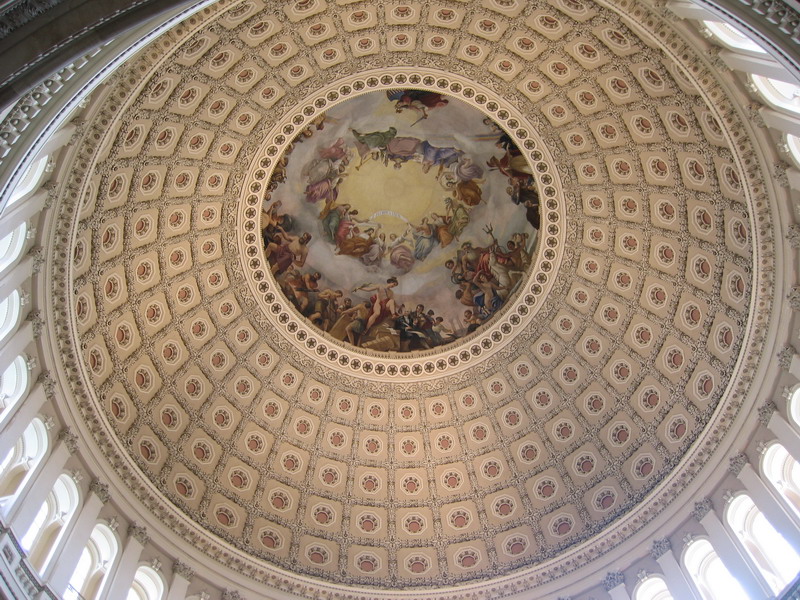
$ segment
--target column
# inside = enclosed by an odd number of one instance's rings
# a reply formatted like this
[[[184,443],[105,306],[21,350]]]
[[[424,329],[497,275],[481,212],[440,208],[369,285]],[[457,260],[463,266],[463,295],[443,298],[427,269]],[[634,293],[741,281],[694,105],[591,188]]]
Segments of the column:
[[[100,511],[109,498],[108,486],[95,479],[91,482],[87,496],[83,506],[73,527],[53,556],[42,578],[59,597],[64,593],[75,569],[82,553],[88,542],[95,525]]]
[[[783,113],[768,107],[763,107],[758,110],[766,126],[776,129],[783,132],[795,135],[800,135],[800,119],[799,117]]]
[[[0,459],[5,457],[15,445],[33,419],[37,415],[48,396],[47,384],[43,383],[47,378],[52,384],[52,379],[48,373],[42,375],[29,392],[28,395],[15,404],[10,410],[10,415],[6,417],[4,425],[0,431]]]
[[[781,505],[747,460],[745,454],[739,454],[731,459],[731,471],[744,485],[755,504],[774,528],[800,553],[800,530],[796,521]]]
[[[0,348],[0,374],[2,374],[17,357],[24,352],[25,348],[34,340],[33,322],[29,321],[24,321],[15,333],[15,334],[3,342]]]
[[[108,600],[115,600],[126,597],[132,585],[139,563],[142,551],[149,540],[146,529],[134,522],[128,527],[127,538],[121,557],[110,577],[111,581],[105,592],[100,597]]]
[[[180,561],[176,560],[172,567],[173,577],[169,587],[168,595],[166,600],[184,600],[190,583],[195,574],[194,570]]]
[[[41,189],[33,195],[33,196],[22,202],[12,205],[12,207],[2,213],[3,230],[7,233],[15,229],[24,222],[30,219],[44,208],[48,193],[45,189]]]
[[[608,572],[603,581],[603,586],[613,600],[631,600],[624,583],[624,574],[620,571]]]
[[[785,81],[793,79],[789,72],[779,63],[767,55],[754,56],[735,51],[724,49],[719,52],[719,56],[729,68],[770,78]]]
[[[26,256],[18,263],[5,275],[0,280],[0,300],[4,299],[13,291],[19,289],[24,282],[31,277],[33,271],[34,259],[30,256]]]
[[[667,586],[673,598],[691,600],[701,600],[696,593],[694,588],[689,582],[684,572],[681,568],[672,551],[670,542],[668,538],[662,538],[653,542],[651,550],[651,555],[661,567]]]
[[[31,162],[35,162],[44,156],[56,152],[71,142],[71,138],[77,131],[77,126],[73,123],[69,122],[62,125],[44,144],[41,148],[39,148],[35,157]]]
[[[729,571],[740,583],[748,595],[752,598],[767,598],[771,596],[771,590],[766,582],[739,550],[738,541],[734,539],[714,512],[710,499],[706,498],[696,503],[692,514],[701,524],[707,533],[711,544]]]
[[[701,20],[719,20],[714,15],[704,8],[699,5],[692,2],[676,0],[667,3],[667,8],[677,16],[686,19]]]
[[[778,440],[795,460],[800,464],[800,434],[777,410],[777,405],[771,399],[759,408],[759,418],[763,425],[769,429],[778,439]]]
[[[19,494],[13,503],[8,509],[7,520],[18,539],[23,537],[33,522],[43,502],[52,489],[57,479],[62,473],[64,465],[68,459],[77,449],[77,436],[71,432],[69,428],[63,428],[58,435],[57,442],[41,468],[34,474],[28,487]]]

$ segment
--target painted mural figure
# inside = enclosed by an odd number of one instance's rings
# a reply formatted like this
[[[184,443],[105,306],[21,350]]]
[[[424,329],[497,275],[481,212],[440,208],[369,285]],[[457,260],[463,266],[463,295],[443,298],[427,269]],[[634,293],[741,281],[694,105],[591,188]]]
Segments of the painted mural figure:
[[[394,233],[390,234],[387,250],[391,264],[404,273],[410,271],[414,264],[415,260],[413,252],[406,243],[409,242],[408,236],[411,234],[408,228],[400,238]]]
[[[460,203],[455,201],[451,198],[446,198],[445,203],[447,208],[449,221],[448,226],[448,231],[451,237],[457,240],[469,223],[470,219],[469,213],[465,207]]]
[[[424,139],[418,148],[422,157],[422,164],[423,172],[428,173],[433,166],[438,166],[438,171],[437,176],[440,176],[445,167],[449,167],[458,162],[463,154],[462,151],[454,147],[438,147],[433,145]]]
[[[424,261],[438,243],[438,238],[436,228],[428,222],[428,217],[424,217],[420,225],[413,227],[412,235],[414,239],[415,246],[414,251],[414,258],[419,261]]]
[[[281,201],[278,200],[269,207],[262,211],[261,221],[262,235],[265,247],[270,243],[275,235],[281,230],[285,230],[288,216],[282,214],[278,212],[282,205]]]
[[[355,226],[350,229],[349,234],[341,242],[336,250],[337,254],[355,257],[363,260],[364,256],[370,253],[371,248],[375,245],[378,235],[375,229],[370,226],[362,231],[359,227]]]
[[[354,228],[358,231],[356,227],[364,221],[359,220],[356,215],[360,214],[357,209],[351,208],[349,204],[345,205],[345,210],[340,212],[339,218],[334,241],[337,247],[340,248],[342,244],[347,238],[352,237]]]
[[[350,204],[336,204],[334,200],[329,200],[319,214],[319,218],[324,236],[330,242],[335,242],[340,224],[344,217],[348,215],[351,208]]]
[[[525,180],[515,179],[509,189],[510,194],[515,203],[525,206],[526,210],[526,219],[535,230],[539,230],[541,224],[539,195],[532,177]]]
[[[386,146],[385,153],[385,164],[391,161],[395,169],[400,169],[404,163],[415,159],[420,153],[420,146],[422,140],[412,137],[402,136],[398,136],[389,141]]]
[[[396,112],[400,113],[406,110],[411,110],[421,115],[420,119],[427,119],[429,115],[429,111],[438,108],[449,105],[449,100],[438,93],[429,91],[410,89],[405,90],[393,91],[387,92],[387,97],[391,100],[395,100],[395,108]]]
[[[459,182],[466,182],[474,180],[481,180],[485,170],[474,162],[469,156],[463,155],[459,158],[458,162],[451,166],[451,170]]]
[[[441,345],[446,344],[456,339],[456,333],[444,323],[444,318],[440,316],[436,316],[431,330],[436,340],[436,345]]]
[[[395,111],[386,111],[384,94],[370,94],[354,99],[362,109],[346,111],[347,102],[330,110],[323,128],[302,130],[303,145],[292,144],[278,161],[277,180],[269,183],[261,223],[266,255],[271,271],[285,296],[306,319],[330,337],[366,349],[388,352],[410,352],[450,343],[474,331],[501,309],[519,286],[531,263],[539,225],[539,197],[532,171],[511,137],[492,121],[435,92],[396,89]],[[420,115],[412,124],[404,114]],[[435,109],[436,119],[428,118]]]
[[[295,236],[288,234],[281,229],[275,236],[275,241],[269,243],[266,248],[267,254],[267,259],[271,261],[272,266],[271,270],[273,274],[280,274],[285,272],[293,265],[296,267],[302,267],[305,263],[306,258],[308,254],[308,244],[311,239],[311,235],[306,232],[299,236]]]
[[[397,130],[395,127],[391,127],[384,131],[377,131],[363,134],[354,129],[351,130],[357,142],[363,144],[372,150],[376,150],[385,149],[387,145],[397,134]]]
[[[337,301],[343,296],[343,292],[339,290],[326,289],[317,294],[317,299],[314,305],[314,310],[308,317],[309,320],[317,324],[324,330],[328,330],[331,324],[336,318]]]
[[[309,294],[318,290],[318,283],[322,275],[318,272],[307,273],[303,274],[293,268],[287,272],[284,280],[285,284],[284,288],[287,292],[286,296],[293,300],[298,309],[301,313],[305,313],[310,303]]]
[[[368,133],[361,133],[355,129],[350,129],[357,143],[356,148],[361,160],[360,164],[355,168],[358,169],[364,164],[366,157],[370,156],[375,159],[385,152],[386,148],[389,143],[397,135],[397,129],[394,127],[389,127],[386,131],[376,131]]]
[[[488,316],[502,306],[502,298],[498,292],[508,289],[506,287],[497,283],[484,271],[478,274],[473,281],[475,285],[480,291],[473,296],[473,302],[480,310],[483,316]]]
[[[346,165],[348,161],[348,153],[344,138],[340,137],[331,145],[321,148],[318,152],[320,158],[335,161],[343,161]]]
[[[344,142],[344,138],[339,137],[332,145],[318,149],[318,157],[306,165],[302,171],[308,182],[305,191],[307,201],[313,203],[321,201],[335,201],[338,195],[337,187],[345,173],[349,160],[348,152]]]
[[[373,238],[372,244],[367,251],[361,257],[362,263],[371,267],[376,266],[380,266],[386,251],[386,238],[385,233],[381,232],[377,236]]]
[[[369,317],[365,329],[368,330],[375,324],[396,312],[396,306],[393,289],[398,285],[398,279],[393,277],[386,280],[386,284],[365,284],[358,287],[353,290],[354,292],[361,291],[374,292],[370,299],[370,301],[373,306],[373,310]]]
[[[361,334],[365,333],[367,321],[372,311],[372,305],[370,301],[365,301],[342,311],[341,315],[330,331],[331,335],[338,339],[342,339],[346,337],[350,344],[355,346],[359,344]]]

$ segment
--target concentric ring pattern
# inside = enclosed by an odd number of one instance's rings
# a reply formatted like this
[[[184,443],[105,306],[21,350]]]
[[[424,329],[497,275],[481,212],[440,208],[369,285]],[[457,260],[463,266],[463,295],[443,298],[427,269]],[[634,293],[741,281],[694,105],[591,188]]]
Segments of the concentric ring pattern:
[[[128,465],[133,492],[173,525],[185,517],[204,528],[202,547],[212,555],[218,542],[236,549],[252,577],[267,577],[273,567],[352,586],[446,586],[554,565],[564,550],[585,542],[581,561],[600,556],[667,507],[709,456],[700,435],[711,422],[722,436],[733,413],[720,402],[742,392],[740,354],[757,355],[759,321],[749,319],[756,275],[769,278],[753,264],[753,211],[765,211],[758,174],[741,123],[716,82],[698,66],[685,71],[677,62],[694,58],[666,23],[631,1],[610,7],[586,0],[381,3],[311,0],[279,4],[250,0],[215,5],[162,38],[111,82],[99,101],[74,157],[74,179],[60,197],[64,277],[53,289],[60,306],[70,306],[63,328],[73,339],[62,348],[81,410],[109,460]],[[342,95],[408,86],[412,77],[417,88],[456,94],[517,136],[530,159],[543,205],[540,252],[521,292],[489,328],[446,347],[398,356],[360,351],[307,329],[276,293],[258,233],[250,237],[275,165],[274,157]],[[596,533],[627,522],[612,542],[591,546]],[[660,489],[688,453],[693,461],[687,475]],[[536,580],[559,576],[554,567]],[[641,38],[627,20],[640,22]]]

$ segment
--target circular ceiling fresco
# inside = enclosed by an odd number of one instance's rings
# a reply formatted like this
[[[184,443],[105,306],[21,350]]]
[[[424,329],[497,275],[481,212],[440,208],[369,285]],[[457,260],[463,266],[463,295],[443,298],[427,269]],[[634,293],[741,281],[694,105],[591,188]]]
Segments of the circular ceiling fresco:
[[[333,338],[369,350],[406,352],[442,346],[462,337],[492,318],[526,281],[540,226],[539,199],[531,167],[514,140],[489,118],[463,102],[429,90],[392,89],[351,98],[317,117],[284,153],[273,173],[262,221],[263,240],[271,270],[284,294],[305,318]]]
[[[709,458],[732,420],[763,342],[771,257],[752,258],[753,244],[772,239],[763,186],[742,122],[721,87],[671,26],[639,4],[610,7],[577,0],[382,5],[314,0],[273,4],[250,0],[216,5],[165,36],[99,93],[71,162],[72,179],[59,192],[53,292],[63,369],[86,427],[137,499],[201,552],[232,557],[248,577],[276,585],[295,580],[384,588],[468,586],[505,575],[538,586],[603,556],[669,510]]]

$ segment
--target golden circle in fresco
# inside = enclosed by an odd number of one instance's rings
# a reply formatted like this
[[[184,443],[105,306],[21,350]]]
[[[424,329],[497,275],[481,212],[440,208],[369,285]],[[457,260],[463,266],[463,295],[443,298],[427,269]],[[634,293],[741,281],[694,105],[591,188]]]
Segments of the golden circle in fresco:
[[[464,102],[437,92],[412,89],[395,89],[356,96],[332,108],[316,119],[285,151],[273,172],[261,219],[264,248],[271,272],[286,298],[306,320],[335,339],[369,351],[410,352],[446,345],[484,326],[524,286],[537,246],[540,222],[539,197],[531,167],[511,137],[492,120]]]

